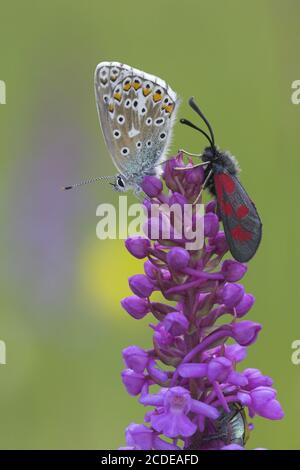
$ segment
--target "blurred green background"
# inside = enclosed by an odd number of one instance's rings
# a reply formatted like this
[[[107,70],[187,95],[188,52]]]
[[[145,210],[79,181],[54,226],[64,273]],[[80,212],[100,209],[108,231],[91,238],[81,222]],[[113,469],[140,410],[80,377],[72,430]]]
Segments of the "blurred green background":
[[[94,103],[93,75],[96,64],[104,59],[121,61],[164,78],[183,99],[179,116],[194,117],[185,102],[193,94],[212,121],[219,145],[237,155],[243,170],[241,178],[260,211],[264,225],[263,241],[244,281],[247,290],[256,296],[257,301],[248,318],[262,323],[264,328],[256,345],[249,350],[247,366],[260,368],[264,373],[272,376],[286,415],[282,422],[270,422],[257,417],[248,447],[300,449],[299,422],[300,367],[291,363],[291,342],[300,337],[299,292],[299,194],[299,135],[300,107],[291,103],[291,82],[300,78],[298,45],[300,4],[297,0],[278,1],[204,0],[124,2],[54,0],[0,0],[0,77],[7,85],[7,105],[0,105],[1,220],[1,300],[0,337],[7,345],[7,365],[0,365],[0,448],[71,448],[116,448],[124,443],[124,427],[132,421],[141,422],[144,410],[123,388],[120,378],[122,368],[121,349],[128,345],[150,346],[149,317],[137,323],[121,310],[118,300],[129,294],[126,277],[142,270],[142,263],[130,257],[120,241],[99,241],[95,234],[97,205],[102,202],[117,202],[117,197],[107,185],[96,185],[65,194],[59,190],[61,185],[75,182],[87,176],[111,174],[114,170],[102,138]],[[199,152],[205,143],[199,135],[177,123],[172,149],[175,153],[179,146]]]

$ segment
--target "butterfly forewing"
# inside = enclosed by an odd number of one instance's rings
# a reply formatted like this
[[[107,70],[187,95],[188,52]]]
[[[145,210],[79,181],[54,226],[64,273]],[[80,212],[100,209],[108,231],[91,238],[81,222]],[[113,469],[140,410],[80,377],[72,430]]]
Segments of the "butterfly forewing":
[[[217,196],[218,206],[223,224],[226,237],[231,252],[236,261],[245,262],[253,257],[260,243],[262,232],[262,225],[257,211],[255,206],[251,200],[238,179],[234,176],[225,171],[214,174],[214,182]]]
[[[157,162],[163,158],[163,154],[167,149],[177,106],[177,97],[175,92],[161,79],[128,66],[117,62],[102,62],[97,67],[95,73],[95,87],[96,99],[100,122],[106,144],[117,168],[122,174],[129,176],[138,175],[142,176],[153,169]]]

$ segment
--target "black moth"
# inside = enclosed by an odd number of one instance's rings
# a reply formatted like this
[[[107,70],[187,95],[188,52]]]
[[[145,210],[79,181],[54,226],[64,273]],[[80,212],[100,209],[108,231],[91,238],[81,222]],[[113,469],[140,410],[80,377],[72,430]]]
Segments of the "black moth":
[[[230,153],[219,150],[215,144],[214,134],[211,125],[195,102],[193,98],[190,98],[189,103],[192,108],[202,119],[208,128],[209,134],[186,119],[181,119],[180,122],[189,126],[199,131],[208,139],[210,146],[206,148],[201,156],[203,163],[207,163],[205,170],[205,180],[202,188],[207,187],[216,198],[219,213],[224,227],[224,231],[231,254],[237,261],[246,262],[250,260],[255,254],[261,241],[262,231],[262,224],[256,208],[238,178],[238,166],[236,160]]]

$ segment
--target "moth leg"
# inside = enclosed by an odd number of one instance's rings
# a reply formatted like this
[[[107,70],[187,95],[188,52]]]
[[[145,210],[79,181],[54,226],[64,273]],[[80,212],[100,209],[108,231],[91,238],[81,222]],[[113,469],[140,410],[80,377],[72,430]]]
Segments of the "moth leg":
[[[174,167],[175,170],[182,170],[180,171],[185,170],[183,171],[189,170],[202,166],[208,165],[210,163],[208,162],[202,162],[200,163],[199,163],[195,165],[187,167]]]
[[[201,157],[202,155],[201,153],[199,154],[192,153],[187,151],[183,149],[179,149],[179,152],[181,152],[185,154],[186,155],[193,157]]]
[[[213,170],[210,170],[206,178],[205,179],[204,183],[203,183],[200,191],[198,195],[194,201],[193,204],[194,206],[197,203],[201,196],[203,191],[205,188],[209,179],[211,176],[213,172]]]

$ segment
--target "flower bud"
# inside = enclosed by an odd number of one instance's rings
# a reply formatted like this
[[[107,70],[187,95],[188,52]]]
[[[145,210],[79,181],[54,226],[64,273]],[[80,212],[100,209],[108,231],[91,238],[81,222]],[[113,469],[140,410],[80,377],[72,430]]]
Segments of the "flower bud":
[[[143,180],[141,186],[144,192],[150,197],[155,197],[159,195],[162,191],[163,187],[161,180],[154,176],[146,176]]]
[[[183,248],[175,247],[177,248],[172,248],[167,254],[167,262],[170,268],[176,272],[181,271],[187,267],[190,259],[190,256],[188,252]]]
[[[244,316],[252,307],[255,301],[255,297],[251,294],[245,294],[242,299],[235,307],[235,312],[236,314],[239,318]]]
[[[243,277],[247,270],[247,266],[246,265],[236,261],[232,260],[225,260],[222,265],[221,271],[224,275],[224,279],[229,282],[234,282],[238,281]]]
[[[148,254],[148,251],[151,245],[150,240],[146,238],[138,236],[136,237],[132,237],[128,238],[125,242],[125,245],[128,251],[135,257],[139,259],[145,258]]]
[[[146,351],[145,351],[141,348],[137,346],[130,346],[126,348],[125,348],[122,353],[123,354],[123,358],[127,367],[135,371],[135,372],[142,373],[147,365],[148,361],[148,355]]]
[[[210,237],[212,238],[216,236],[218,232],[219,228],[219,220],[215,213],[210,212],[204,215],[204,233],[205,237]]]
[[[187,319],[183,313],[175,311],[175,312],[168,313],[163,321],[164,326],[166,330],[167,331],[173,336],[178,336],[186,333],[188,329],[189,323]]]
[[[123,299],[122,298],[121,304],[124,309],[133,317],[136,319],[140,319],[144,317],[150,310],[149,309],[149,305],[147,301],[147,300],[140,298],[136,296],[131,296]]]
[[[153,283],[149,280],[147,276],[142,274],[138,274],[129,278],[129,285],[134,294],[136,294],[138,297],[145,298],[149,297],[152,293],[154,289]]]
[[[146,380],[144,375],[142,373],[138,373],[130,369],[126,369],[122,372],[121,377],[122,375],[122,381],[127,391],[130,395],[135,396],[139,394],[141,392]]]
[[[260,324],[250,321],[245,320],[231,324],[232,334],[234,338],[239,344],[243,346],[247,346],[253,343],[256,339],[259,332],[262,328]]]
[[[242,285],[238,284],[226,283],[221,293],[221,297],[222,303],[224,303],[228,308],[232,308],[236,306],[242,299],[244,294],[244,288]]]

